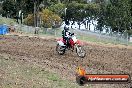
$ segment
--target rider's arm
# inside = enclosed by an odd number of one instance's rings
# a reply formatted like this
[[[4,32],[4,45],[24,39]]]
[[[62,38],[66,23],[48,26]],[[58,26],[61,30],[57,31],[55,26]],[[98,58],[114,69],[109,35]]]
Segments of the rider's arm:
[[[71,33],[69,30],[68,32],[70,36],[74,35],[74,33]]]
[[[62,36],[65,37],[65,31],[63,30],[62,32]]]

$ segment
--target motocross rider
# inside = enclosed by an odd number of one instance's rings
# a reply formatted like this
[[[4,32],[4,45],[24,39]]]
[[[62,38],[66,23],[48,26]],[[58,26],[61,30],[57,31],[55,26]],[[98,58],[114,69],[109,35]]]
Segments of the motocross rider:
[[[63,39],[66,43],[67,46],[69,41],[69,36],[72,34],[69,30],[69,26],[68,28],[66,24],[64,27],[64,31],[63,29],[62,34]]]

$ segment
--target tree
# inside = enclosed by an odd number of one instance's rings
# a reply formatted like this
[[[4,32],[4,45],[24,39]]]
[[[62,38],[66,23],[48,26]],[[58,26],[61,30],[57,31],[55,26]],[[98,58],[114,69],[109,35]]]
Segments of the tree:
[[[90,3],[86,4],[82,3],[71,2],[73,3],[69,3],[67,6],[67,9],[66,14],[67,12],[66,16],[64,16],[67,22],[68,21],[73,21],[73,22],[77,21],[78,23],[80,29],[80,25],[86,21],[87,19],[90,23],[90,20],[95,19],[96,19],[99,12],[99,8],[100,8],[98,4]]]
[[[3,12],[6,17],[13,17],[16,13],[15,2],[11,0],[7,0],[3,2],[2,6]]]
[[[2,2],[0,2],[0,16],[2,13],[2,9],[3,11],[2,6]]]
[[[34,20],[33,16],[34,18],[33,14],[28,14],[27,18],[25,18],[24,23],[25,24],[31,26],[35,25],[34,24],[34,21],[33,18]]]
[[[113,29],[113,31],[116,27],[118,29],[114,31],[123,32],[125,30],[129,30],[131,25],[130,22],[131,24],[132,20],[130,10],[131,6],[130,8],[130,0],[122,0],[124,1],[120,0],[116,2],[118,3],[113,3],[115,2],[111,0],[111,2],[110,9],[108,11],[110,10],[111,12],[110,11],[111,15],[110,13],[109,18],[114,19],[112,20],[114,24],[111,25],[111,26]]]
[[[61,26],[62,20],[58,15],[53,13],[53,12],[48,9],[44,9],[40,12],[39,13],[39,22],[42,27],[49,28],[54,27],[52,28],[57,28]],[[33,18],[34,20],[33,15],[34,14],[29,14],[27,18],[26,18],[24,23],[27,25],[33,26],[34,24],[33,25],[34,21]]]
[[[50,10],[56,14],[58,14],[60,17],[64,16],[65,12],[65,8],[66,8],[65,4],[59,3],[55,4],[54,4],[49,7],[49,11]]]
[[[60,26],[62,22],[61,18],[56,14],[55,14],[51,11],[47,9],[44,9],[40,14],[40,15],[42,22],[42,26],[46,28],[55,27],[55,28],[60,27]]]
[[[110,0],[110,3],[106,5],[107,4],[101,4],[101,10],[99,15],[98,16],[98,29],[102,30],[102,27],[106,26],[111,28],[113,32],[114,31],[123,33],[125,30],[130,30],[132,19],[130,15],[131,14],[130,11],[131,6],[130,5],[130,0]]]

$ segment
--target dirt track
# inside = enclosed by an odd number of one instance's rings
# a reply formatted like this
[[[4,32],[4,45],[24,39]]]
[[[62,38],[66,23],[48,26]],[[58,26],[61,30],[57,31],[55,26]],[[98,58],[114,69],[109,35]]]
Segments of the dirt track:
[[[99,45],[89,44],[85,45],[86,52],[87,54],[85,58],[79,58],[75,52],[68,51],[65,55],[61,56],[57,54],[55,50],[56,44],[56,40],[55,38],[49,39],[42,39],[35,37],[36,38],[31,37],[27,37],[11,36],[1,36],[0,39],[0,54],[3,55],[8,55],[15,58],[15,60],[20,61],[26,62],[33,63],[45,69],[46,70],[57,73],[58,74],[63,78],[69,80],[71,80],[75,82],[75,72],[77,67],[80,66],[84,67],[86,69],[87,73],[94,74],[99,73],[104,74],[111,73],[116,74],[123,73],[127,73],[131,75],[132,75],[132,49],[117,47],[106,47],[102,45],[101,46]],[[132,84],[95,84],[97,85],[89,84],[93,86],[92,88],[130,88],[130,85]]]

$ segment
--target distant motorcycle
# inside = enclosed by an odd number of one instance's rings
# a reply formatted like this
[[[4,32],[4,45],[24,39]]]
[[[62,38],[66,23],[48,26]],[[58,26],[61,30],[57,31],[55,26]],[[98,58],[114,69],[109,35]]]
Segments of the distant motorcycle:
[[[57,42],[56,51],[57,51],[59,55],[63,55],[66,51],[67,50],[72,50],[73,51],[75,49],[78,56],[84,58],[86,54],[86,53],[83,47],[81,41],[80,43],[80,39],[79,41],[74,34],[75,33],[72,33],[69,38],[69,40],[68,44],[66,44],[66,40],[65,42],[63,38],[58,39]]]

